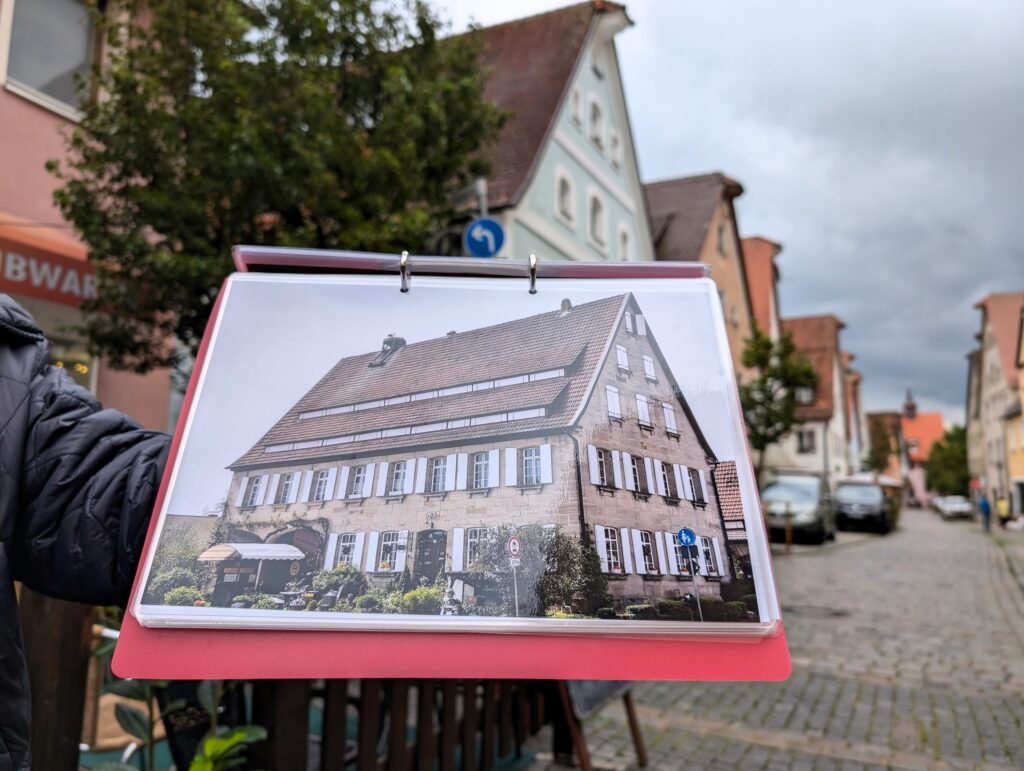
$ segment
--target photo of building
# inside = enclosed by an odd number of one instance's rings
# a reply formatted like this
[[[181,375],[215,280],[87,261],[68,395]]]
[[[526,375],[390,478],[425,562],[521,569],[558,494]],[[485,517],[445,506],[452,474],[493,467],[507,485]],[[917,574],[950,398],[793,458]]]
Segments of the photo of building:
[[[619,614],[667,600],[722,598],[722,587],[738,580],[731,555],[746,555],[745,530],[727,529],[717,487],[719,478],[731,479],[732,516],[742,517],[734,459],[718,459],[697,423],[633,294],[625,293],[577,305],[567,297],[552,311],[414,343],[392,332],[372,351],[342,358],[247,451],[228,465],[232,476],[215,542],[198,559],[216,568],[211,604],[225,607],[242,594],[280,594],[293,608],[307,607],[301,595],[289,595],[289,585],[318,572],[349,566],[363,576],[367,591],[444,586],[447,607],[462,613],[496,614],[495,574],[510,572],[505,540],[514,533],[525,542],[524,561],[547,534],[564,533],[595,554],[605,603]],[[697,537],[692,547],[679,544],[679,529],[690,528]],[[729,545],[729,532],[740,532],[743,544]],[[532,580],[563,566],[545,565]],[[521,596],[533,592],[530,585],[515,587]],[[545,614],[534,602],[532,615]]]

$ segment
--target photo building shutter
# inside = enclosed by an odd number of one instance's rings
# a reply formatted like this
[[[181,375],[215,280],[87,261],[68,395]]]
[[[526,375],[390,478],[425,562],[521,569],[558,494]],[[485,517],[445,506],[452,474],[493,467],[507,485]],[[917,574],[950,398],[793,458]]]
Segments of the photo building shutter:
[[[716,537],[712,537],[711,542],[717,568],[717,574],[721,576],[727,575],[721,553],[720,548],[719,539]]]
[[[664,535],[668,560],[667,560],[669,571],[672,575],[680,575],[680,570],[675,547],[676,541],[676,535],[666,532]]]
[[[374,473],[377,463],[371,463],[366,465],[362,489],[360,497],[365,498],[369,498],[372,493],[372,486],[374,475]]]
[[[632,456],[628,453],[622,452],[622,462],[625,488],[631,491],[635,491],[635,483],[632,471]]]
[[[636,333],[641,336],[646,336],[647,330],[645,321],[644,316],[640,314],[636,314],[635,319],[636,329]]]
[[[465,529],[456,527],[453,531],[452,552],[452,572],[463,572],[465,537]]]
[[[660,460],[654,460],[654,475],[656,488],[659,495],[664,496],[668,495],[665,486],[662,471],[663,465]]]
[[[698,561],[699,573],[704,576],[708,576],[708,568],[704,552],[704,541],[703,537],[699,537],[695,545],[696,547]]]
[[[337,480],[338,470],[335,466],[328,470],[326,485],[324,496],[325,501],[331,500],[334,496],[335,485]]]
[[[552,459],[551,444],[544,444],[540,446],[541,468],[541,484],[547,484],[552,483],[553,479]]]
[[[666,547],[663,533],[659,531],[654,533],[654,537],[656,542],[656,548],[658,572],[665,574],[669,572],[667,568]]]
[[[622,416],[619,391],[617,387],[609,385],[606,388],[607,403],[609,416],[618,418]]]
[[[611,451],[614,486],[619,489],[622,489],[623,485],[621,461],[620,453],[617,451]]]
[[[271,476],[270,482],[270,486],[267,493],[267,502],[271,504],[275,503],[276,494],[281,474],[275,474]]]
[[[334,567],[334,563],[339,535],[336,533],[331,533],[329,537],[323,565],[323,570],[330,570]]]
[[[625,312],[625,325],[627,332],[632,333],[634,332],[634,327],[633,314],[629,312]]]
[[[702,500],[707,503],[710,500],[707,491],[705,480],[705,475],[703,469],[698,469],[699,482],[701,490]]]
[[[365,568],[365,572],[376,572],[379,565],[378,551],[379,531],[370,531],[366,553]]]
[[[666,429],[673,432],[678,432],[675,416],[674,407],[668,403],[662,403]]]
[[[355,534],[355,540],[353,546],[353,551],[352,566],[358,570],[362,570],[363,560],[363,551],[365,543],[365,532],[360,532]]]
[[[241,477],[239,481],[239,486],[237,492],[235,503],[236,506],[240,506],[243,504],[247,485],[249,477]]]
[[[689,477],[685,469],[678,464],[673,464],[673,470],[676,486],[677,496],[681,498],[686,498],[692,500],[685,482]]]
[[[444,490],[449,491],[454,491],[456,487],[457,454],[450,454],[446,456]]]
[[[603,573],[609,573],[609,567],[606,543],[605,528],[599,525],[595,525],[595,544],[599,558],[601,571]]]
[[[260,477],[259,484],[259,488],[256,505],[260,505],[264,503],[266,496],[266,491],[269,479],[269,475],[264,475]]]
[[[647,486],[645,492],[649,492],[654,488],[655,476],[653,462],[651,458],[645,458],[643,459],[645,470],[645,475]]]
[[[693,486],[689,468],[682,465],[681,470],[682,480],[684,485],[681,489],[686,499],[691,501],[695,500]]]
[[[409,530],[403,530],[399,532],[399,539],[397,545],[397,549],[394,572],[400,573],[405,570],[407,558],[409,534]]]
[[[414,489],[415,478],[417,471],[417,458],[411,458],[406,461],[406,471],[403,483],[402,494],[411,494]]]
[[[468,457],[468,453],[458,453],[457,457],[456,490],[465,490],[467,487]]]
[[[310,492],[313,476],[315,472],[311,471],[303,472],[302,480],[301,499],[302,502],[308,502],[310,498]]]
[[[517,486],[518,449],[509,447],[505,449],[505,482],[506,486]]]
[[[647,573],[646,565],[642,547],[641,536],[641,531],[637,529],[631,529],[631,533],[635,566],[636,573],[642,575]]]
[[[425,492],[426,486],[426,479],[428,464],[428,459],[425,457],[416,458],[415,473],[415,492],[421,494]]]
[[[592,484],[599,485],[602,483],[598,462],[598,453],[597,448],[593,445],[587,445],[588,459],[588,464],[590,481]]]
[[[385,495],[388,481],[388,472],[389,462],[382,462],[380,465],[380,472],[378,478],[376,493],[378,497]]]
[[[299,479],[301,476],[301,472],[294,472],[289,475],[290,479],[290,485],[287,503],[294,503],[298,500],[299,490]]]
[[[630,537],[628,528],[622,528],[618,531],[620,536],[619,541],[623,569],[625,573],[633,573],[633,564],[631,554]]]
[[[335,499],[342,499],[346,497],[348,491],[348,487],[350,471],[350,467],[346,466],[340,468],[340,475],[338,481]],[[354,491],[357,493],[360,491]]]
[[[491,488],[499,487],[499,477],[500,451],[496,449],[489,451],[488,462],[488,477],[487,486]]]

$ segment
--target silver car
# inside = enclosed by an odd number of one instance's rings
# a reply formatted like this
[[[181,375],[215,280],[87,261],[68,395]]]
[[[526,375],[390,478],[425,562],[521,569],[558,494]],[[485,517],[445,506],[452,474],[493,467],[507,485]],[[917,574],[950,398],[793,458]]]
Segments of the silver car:
[[[761,497],[767,522],[773,536],[784,534],[788,512],[794,533],[808,538],[816,544],[835,538],[836,524],[827,484],[820,475],[810,473],[788,472],[777,472],[762,486]]]

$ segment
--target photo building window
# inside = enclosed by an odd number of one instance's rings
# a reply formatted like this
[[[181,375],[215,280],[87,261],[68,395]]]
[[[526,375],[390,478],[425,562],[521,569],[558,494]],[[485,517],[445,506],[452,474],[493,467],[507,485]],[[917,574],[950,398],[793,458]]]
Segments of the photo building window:
[[[704,494],[700,471],[694,468],[690,468],[685,470],[689,476],[691,485],[694,495],[694,502],[703,504],[707,503]]]
[[[295,483],[296,474],[285,474],[280,477],[278,486],[273,503],[276,504],[285,504],[290,501],[291,493]]]
[[[647,478],[645,465],[642,458],[635,456],[631,456],[630,461],[630,473],[632,474],[634,485],[634,490],[639,493],[649,493],[650,490]]]
[[[355,561],[356,533],[345,533],[340,535],[338,542],[338,565],[353,565]]]
[[[675,436],[679,435],[674,407],[668,403],[663,403],[663,412],[665,423],[666,432],[671,435]]]
[[[641,553],[647,573],[657,573],[657,567],[653,535],[650,531],[639,531],[639,540],[641,548]]]
[[[356,497],[361,498],[363,493],[366,476],[367,467],[365,465],[356,466],[351,470],[349,486],[347,493],[347,497]]]
[[[487,539],[487,528],[466,528],[465,565],[472,565],[480,559],[483,547],[486,543]]]
[[[679,493],[674,476],[670,469],[670,465],[666,463],[659,463],[659,468],[662,482],[665,492],[665,497],[671,499],[679,499]]]
[[[530,447],[523,449],[521,453],[522,459],[522,485],[526,486],[541,485],[541,452],[539,447]]]
[[[629,335],[635,335],[634,315],[631,311],[626,311],[624,315],[625,323],[626,330]]]
[[[630,368],[627,350],[623,345],[616,345],[617,366],[619,371],[625,373],[630,373]]]
[[[606,390],[607,406],[609,418],[616,420],[621,420],[622,416],[619,390],[616,386],[607,385]]]
[[[697,571],[696,558],[694,548],[682,545],[679,541],[677,534],[673,534],[673,546],[676,555],[676,559],[681,575],[688,576],[694,575]]]
[[[701,536],[699,539],[701,549],[707,569],[708,574],[716,576],[720,575],[720,567],[717,561],[711,538]]]
[[[598,485],[606,487],[611,486],[611,471],[612,457],[610,449],[597,448],[596,452],[597,472]]]
[[[406,461],[398,461],[393,464],[391,470],[391,480],[388,489],[388,495],[399,495],[404,492],[408,462]]]
[[[603,547],[609,571],[618,573],[622,571],[621,551],[619,541],[619,534],[617,529],[609,527],[604,529],[604,542]]]
[[[253,507],[257,505],[262,484],[262,477],[257,476],[247,478],[247,485],[245,494],[243,498],[243,507]]]
[[[315,472],[312,487],[312,493],[310,497],[310,502],[323,502],[326,498],[329,475],[329,470],[320,470]]]
[[[472,469],[470,489],[480,490],[488,488],[489,470],[489,452],[478,452],[471,455]]]
[[[640,394],[636,394],[637,416],[638,421],[642,426],[647,427],[652,426],[649,401],[646,395]]]
[[[649,381],[654,382],[658,380],[653,357],[644,354],[643,358],[645,378]]]
[[[380,557],[378,563],[378,570],[383,572],[386,571],[394,571],[397,561],[397,556],[399,540],[399,533],[396,531],[388,531],[381,534]]]
[[[443,456],[432,459],[430,470],[431,470],[429,491],[433,493],[443,492],[445,489],[445,483],[447,468],[447,458]]]

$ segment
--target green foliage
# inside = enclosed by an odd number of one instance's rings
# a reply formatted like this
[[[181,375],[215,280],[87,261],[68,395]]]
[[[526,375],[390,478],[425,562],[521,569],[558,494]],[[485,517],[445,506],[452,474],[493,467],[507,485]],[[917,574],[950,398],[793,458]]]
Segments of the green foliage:
[[[357,596],[365,593],[367,586],[365,576],[356,568],[349,564],[342,564],[331,570],[322,570],[317,572],[312,579],[312,587],[314,591],[323,593],[338,590],[338,597],[343,598],[350,596]]]
[[[425,615],[439,615],[443,598],[443,589],[431,586],[429,587],[420,587],[404,594],[400,602],[400,609],[402,614]]]
[[[776,343],[755,327],[753,334],[747,341],[742,356],[743,365],[757,372],[754,378],[740,384],[740,396],[750,446],[758,452],[757,475],[760,480],[766,449],[780,440],[796,425],[797,390],[803,388],[816,388],[818,378],[812,365],[796,348],[791,336],[787,332]]]
[[[884,419],[880,416],[871,416],[868,421],[869,437],[869,451],[866,458],[867,468],[879,474],[889,469],[890,459],[898,450],[894,447],[894,442]]]
[[[681,600],[664,599],[657,602],[657,611],[658,615],[671,620],[680,620],[687,621],[692,620],[693,614],[690,608],[685,601]]]
[[[720,621],[724,620],[724,604],[721,598],[713,595],[700,595],[700,614],[698,614],[696,602],[691,603],[690,606],[693,613],[693,617],[698,619],[702,616],[704,621]]]
[[[591,617],[584,614],[567,612],[559,610],[548,611],[546,615],[548,618],[563,619],[586,619]]]
[[[209,733],[203,738],[189,767],[189,771],[224,771],[238,766],[242,761],[242,753],[249,745],[266,740],[267,732],[263,727],[249,725],[232,728],[222,727]]]
[[[153,573],[146,590],[147,601],[159,604],[164,602],[164,598],[167,592],[178,587],[190,586],[198,590],[198,582],[194,572],[190,569],[185,567],[172,567],[168,569]]]
[[[162,535],[155,555],[152,569],[144,596],[145,602],[162,603],[165,595],[169,590],[182,586],[192,586],[201,589],[206,585],[212,576],[212,567],[196,560],[206,547],[196,536],[195,532],[186,525],[178,524],[168,528]]]
[[[479,41],[472,35],[439,40],[445,28],[426,0],[125,0],[116,13],[94,15],[106,45],[94,75],[103,98],[89,103],[68,138],[68,161],[47,164],[62,184],[54,196],[64,216],[83,237],[97,271],[99,298],[88,303],[86,329],[92,346],[115,365],[140,371],[179,363],[196,351],[221,281],[231,270],[230,248],[237,243],[390,252],[419,248],[450,219],[451,194],[486,171],[487,150],[504,117],[497,107],[483,99],[485,76],[478,63]],[[180,340],[184,351],[166,342]]]
[[[626,607],[627,614],[631,614],[634,619],[641,620],[653,620],[657,619],[657,614],[654,606],[647,604],[635,604]]]
[[[748,594],[741,597],[741,599],[745,604],[748,610],[756,614],[758,610],[757,598],[755,594]]]
[[[205,600],[204,596],[200,590],[193,586],[182,586],[169,590],[164,596],[164,604],[174,606],[193,606],[197,603]]]
[[[723,620],[730,622],[748,621],[747,611],[747,607],[745,603],[740,601],[731,601],[723,603],[722,607],[723,611]]]
[[[250,607],[253,609],[266,610],[270,610],[281,609],[283,606],[278,602],[274,596],[263,593],[257,593],[253,595]]]
[[[355,598],[353,602],[353,607],[357,612],[370,613],[400,613],[403,596],[401,591],[391,591],[381,588],[372,588],[365,594]]]
[[[149,719],[146,713],[139,709],[119,701],[115,706],[115,717],[121,728],[131,735],[145,742],[149,734]]]
[[[595,614],[598,619],[613,620],[618,618],[618,615],[613,607],[601,607],[596,610]]]
[[[961,426],[953,426],[945,432],[944,436],[932,445],[924,467],[929,488],[940,494],[947,495],[968,495],[969,489],[970,475],[968,471],[966,429]]]

